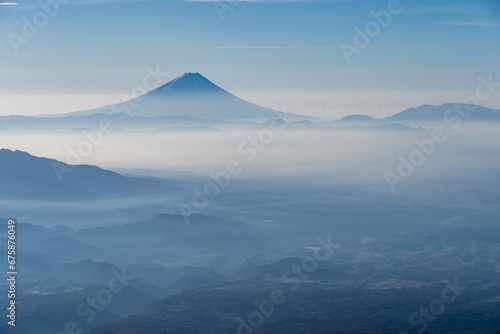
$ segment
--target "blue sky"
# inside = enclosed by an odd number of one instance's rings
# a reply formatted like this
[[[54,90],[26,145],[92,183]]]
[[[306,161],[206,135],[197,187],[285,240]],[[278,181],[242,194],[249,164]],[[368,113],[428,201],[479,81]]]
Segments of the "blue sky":
[[[452,92],[466,92],[474,89],[479,75],[499,75],[500,35],[500,5],[495,0],[455,1],[400,0],[402,12],[391,16],[391,22],[370,39],[370,46],[353,55],[349,64],[339,47],[343,42],[353,44],[355,26],[363,30],[365,25],[375,19],[369,13],[386,9],[390,1],[242,1],[238,4],[226,1],[215,4],[233,9],[224,13],[222,21],[211,1],[152,0],[136,1],[91,0],[74,0],[61,7],[58,13],[15,53],[9,40],[12,33],[22,36],[23,16],[29,20],[41,10],[38,0],[0,0],[0,3],[18,3],[0,5],[0,95],[9,103],[8,95],[39,96],[110,95],[128,92],[142,80],[147,66],[158,66],[173,78],[185,72],[199,72],[221,86],[255,102],[273,107],[289,102],[273,100],[270,94],[281,98],[298,94],[349,94],[354,101],[356,94],[379,92],[390,103],[391,96],[422,92],[443,92],[443,97]],[[66,108],[77,109],[83,104],[76,98],[73,105],[65,104]],[[329,105],[335,105],[335,99],[330,96]],[[421,104],[426,103],[426,96],[422,93]]]

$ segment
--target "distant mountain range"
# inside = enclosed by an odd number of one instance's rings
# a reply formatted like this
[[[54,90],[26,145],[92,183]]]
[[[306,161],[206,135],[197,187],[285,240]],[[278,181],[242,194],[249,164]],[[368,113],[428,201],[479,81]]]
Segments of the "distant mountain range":
[[[63,328],[68,321],[82,320],[82,316],[77,307],[90,297],[110,288],[111,281],[119,290],[124,283],[123,290],[113,295],[111,303],[97,313],[95,320],[90,323],[80,321],[83,330],[133,314],[150,302],[192,288],[225,282],[227,278],[211,268],[183,266],[182,259],[205,248],[214,248],[213,235],[220,235],[222,242],[216,242],[220,255],[211,253],[212,260],[222,266],[221,257],[237,256],[232,250],[238,248],[240,255],[242,251],[235,245],[248,225],[207,216],[193,217],[194,224],[186,227],[181,216],[163,214],[142,222],[117,226],[102,235],[103,229],[87,229],[76,231],[64,226],[56,226],[51,229],[18,221],[15,228],[21,238],[16,240],[19,251],[17,265],[23,274],[19,284],[23,289],[16,301],[24,307],[19,309],[19,317],[26,321],[15,329],[20,334],[44,333],[54,333],[56,328]],[[188,244],[193,237],[204,246],[191,243],[191,252],[180,251],[178,257],[167,251],[176,247],[165,239]],[[255,240],[251,247],[254,253],[261,251],[263,243],[248,235],[248,240]],[[0,320],[0,333],[10,333],[6,318]],[[0,248],[7,248],[7,233],[0,232]],[[178,266],[172,267],[160,264],[178,259],[182,261]],[[8,295],[4,283],[0,288],[2,295]],[[7,267],[6,256],[0,262],[3,267]],[[7,226],[7,220],[0,217],[0,224]],[[94,245],[80,240],[89,238]],[[41,309],[47,318],[40,316]]]
[[[127,244],[127,249],[120,252],[132,250],[130,258],[138,257],[137,263],[146,258],[167,261],[177,257],[187,257],[199,254],[218,254],[222,257],[246,256],[265,249],[266,245],[252,234],[252,228],[245,224],[216,217],[198,214],[191,215],[189,225],[181,214],[162,214],[134,223],[122,223],[110,227],[88,228],[75,231],[65,226],[57,226],[51,229],[20,223],[20,231],[26,239],[31,238],[30,244],[22,248],[26,252],[42,252],[65,261],[71,253],[75,260],[80,260],[84,257],[97,257],[102,247],[106,248],[109,259],[113,260],[121,255],[117,252]],[[51,159],[37,157],[25,152],[2,149],[0,153],[0,199],[6,201],[20,201],[38,204],[52,202],[60,203],[62,209],[73,201],[80,203],[101,199],[125,200],[129,201],[146,196],[159,198],[175,191],[176,181],[156,178],[136,177],[127,177],[95,166],[83,165],[70,165]],[[59,179],[54,169],[54,164],[72,170]],[[58,254],[57,249],[67,249],[66,253]],[[74,227],[72,219],[66,225]],[[175,255],[171,252],[175,249]],[[228,249],[232,250],[229,255]]]
[[[500,110],[492,109],[476,105],[464,104],[447,103],[438,106],[426,104],[415,108],[410,108],[391,116],[385,118],[377,119],[364,115],[353,115],[347,116],[336,122],[360,124],[379,122],[383,122],[387,124],[391,123],[420,122],[435,122],[452,121],[453,117],[460,117],[464,120],[474,121],[479,122],[500,121]]]
[[[190,225],[186,224],[184,217],[178,214],[159,214],[152,218],[135,223],[107,227],[82,229],[76,232],[72,238],[95,246],[104,245],[110,248],[119,249],[126,245],[128,249],[139,249],[156,255],[158,260],[166,261],[162,254],[173,252],[181,258],[206,254],[218,255],[222,258],[232,258],[256,253],[268,248],[265,244],[250,233],[254,230],[248,225],[235,221],[226,220],[218,217],[197,214],[190,216]]]
[[[452,121],[458,117],[469,122],[483,122],[500,121],[500,111],[480,106],[449,103],[437,106],[427,105],[408,109],[389,117],[376,119],[366,115],[350,115],[335,121],[277,111],[247,102],[216,85],[199,73],[187,73],[162,86],[130,100],[94,109],[62,114],[43,115],[36,117],[14,115],[0,117],[0,131],[21,131],[25,130],[46,132],[57,131],[68,131],[73,132],[89,128],[95,128],[103,118],[109,119],[113,126],[113,131],[152,131],[164,133],[195,132],[213,132],[231,128],[249,128],[266,125],[269,120],[278,118],[290,124],[292,129],[333,128],[355,126],[373,126],[398,124],[407,126],[420,125],[419,123]],[[392,126],[377,130],[395,130]],[[404,130],[399,126],[398,131]]]
[[[134,117],[134,123],[145,123],[139,118],[166,117],[162,119],[155,119],[163,125],[205,126],[209,127],[218,121],[248,121],[259,122],[278,117],[292,122],[307,120],[322,123],[322,119],[278,111],[263,107],[246,101],[234,95],[218,86],[199,73],[185,73],[185,74],[143,95],[127,101],[93,109],[63,114],[46,115],[35,120],[29,117],[18,116],[0,117],[0,131],[5,130],[11,127],[43,124],[47,129],[62,122],[71,122],[78,127],[78,121],[84,122],[89,120],[78,116],[119,115],[122,122],[129,117]],[[451,116],[459,111],[470,112],[471,116],[464,118],[476,121],[500,121],[500,110],[496,110],[474,105],[448,103],[439,106],[427,105],[408,109],[389,117],[377,119],[364,115],[353,115],[347,116],[336,122],[351,123],[358,125],[374,121],[383,121],[387,124],[394,122],[443,121],[446,115]]]
[[[468,121],[500,121],[500,111],[470,104],[448,103],[437,106],[428,104],[408,109],[389,117],[376,119],[366,115],[350,115],[335,121],[278,111],[247,102],[218,86],[199,73],[185,73],[185,74],[151,91],[130,100],[93,109],[62,114],[41,115],[36,117],[14,115],[0,117],[0,131],[19,130],[34,130],[50,132],[56,130],[76,131],[96,124],[105,117],[111,120],[116,131],[138,130],[164,132],[215,131],[230,127],[250,127],[264,123],[272,119],[278,118],[293,124],[295,128],[310,128],[314,126],[322,126],[374,125],[399,123],[403,125],[421,122],[442,122],[458,116]]]
[[[500,110],[496,110],[476,105],[447,103],[439,106],[429,105],[426,104],[416,108],[411,108],[384,119],[387,120],[396,122],[407,121],[437,121],[435,122],[445,121],[453,117],[460,117],[465,120],[476,121],[482,121],[486,122],[491,121],[500,121]]]
[[[177,262],[196,260],[201,254],[211,254],[204,262],[214,262],[214,265],[223,267],[225,262],[240,257],[251,256],[270,248],[255,233],[255,229],[249,225],[240,222],[207,215],[196,214],[191,217],[189,225],[185,223],[184,217],[178,214],[159,214],[154,217],[137,222],[127,223],[110,227],[84,228],[76,231],[66,227],[67,231],[62,233],[56,228],[48,228],[27,223],[17,222],[17,231],[24,237],[19,242],[19,250],[22,246],[23,261],[29,262],[30,268],[24,271],[24,275],[31,278],[43,271],[44,262],[71,263],[78,263],[87,259],[95,259],[103,262],[137,264]],[[68,266],[64,266],[65,273],[58,276],[70,279],[77,279],[75,270]],[[0,247],[7,247],[7,233],[0,233]],[[209,272],[190,272],[189,274],[206,274]],[[6,223],[6,219],[0,218],[0,223]],[[100,283],[93,280],[85,280],[85,282]],[[0,263],[6,263],[5,258]]]
[[[0,117],[0,132],[20,131],[27,131],[44,133],[59,132],[80,133],[85,130],[93,130],[98,129],[99,123],[104,119],[108,120],[112,125],[114,132],[125,132],[129,131],[140,132],[172,133],[213,132],[238,129],[253,130],[269,127],[271,123],[268,118],[247,120],[233,119],[220,119],[198,118],[186,115],[174,116],[130,116],[123,113],[111,114],[98,113],[89,115],[61,115],[50,117],[7,116]],[[458,119],[462,122],[473,124],[477,122],[500,122],[500,111],[479,106],[459,104],[445,104],[439,106],[425,105],[420,107],[408,109],[390,117],[377,119],[364,115],[351,115],[338,120],[332,121],[321,119],[295,119],[285,118],[279,120],[280,124],[287,125],[287,130],[344,130],[348,129],[368,131],[415,131],[415,127],[428,126],[429,123],[454,123]],[[459,114],[460,109],[467,113]],[[96,109],[96,113],[104,110]],[[470,109],[476,109],[469,113]]]

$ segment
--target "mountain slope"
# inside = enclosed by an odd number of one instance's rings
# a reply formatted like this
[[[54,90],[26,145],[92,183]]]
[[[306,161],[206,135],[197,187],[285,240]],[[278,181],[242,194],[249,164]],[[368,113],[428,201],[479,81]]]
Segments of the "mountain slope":
[[[6,149],[0,149],[0,186],[2,190],[0,198],[5,199],[14,199],[69,200],[96,199],[109,196],[135,194],[143,192],[160,191],[166,190],[165,183],[144,179],[128,178],[113,172],[105,170],[95,166],[83,165],[70,165],[51,159],[37,157],[21,151],[13,151]]]
[[[476,105],[448,103],[439,106],[429,105],[425,105],[415,108],[411,108],[389,117],[384,120],[395,121],[436,121],[440,122],[445,121],[449,118],[454,117],[461,117],[465,120],[474,121],[500,121],[500,110],[496,110]],[[469,117],[462,116],[470,113]]]
[[[170,252],[182,257],[187,257],[202,254],[210,254],[229,258],[258,253],[268,248],[260,239],[253,235],[253,229],[248,225],[235,221],[231,221],[216,217],[197,214],[190,216],[190,224],[186,224],[183,215],[159,214],[151,218],[139,222],[108,227],[91,228],[81,229],[75,233],[74,238],[96,246],[105,245],[110,248],[123,249],[125,244],[127,249],[137,249],[154,253],[162,254]]]
[[[71,115],[89,115],[97,113],[110,114],[124,112],[134,116],[169,116],[186,115],[192,117],[210,119],[235,120],[266,119],[280,117],[294,119],[306,117],[280,112],[253,104],[243,100],[216,85],[198,73],[187,73],[162,86],[132,100],[100,108],[68,114]]]

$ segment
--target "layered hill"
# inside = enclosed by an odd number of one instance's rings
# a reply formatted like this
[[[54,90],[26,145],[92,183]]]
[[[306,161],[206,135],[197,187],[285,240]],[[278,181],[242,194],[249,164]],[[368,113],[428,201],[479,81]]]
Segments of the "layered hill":
[[[59,200],[63,201],[74,200],[96,199],[111,196],[135,195],[139,193],[162,192],[167,189],[166,184],[145,179],[125,177],[119,174],[90,165],[70,165],[51,159],[37,157],[22,151],[13,151],[6,149],[0,149],[0,186],[2,190],[0,199],[20,199]]]

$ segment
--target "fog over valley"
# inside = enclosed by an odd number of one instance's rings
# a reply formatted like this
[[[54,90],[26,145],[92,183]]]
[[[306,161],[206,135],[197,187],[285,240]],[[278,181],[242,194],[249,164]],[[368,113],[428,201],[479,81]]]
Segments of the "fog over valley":
[[[104,1],[21,0],[0,3],[0,115],[0,272],[0,334],[500,334],[500,88],[498,26],[500,7],[495,1],[303,1],[208,1],[204,0],[136,1]]]

